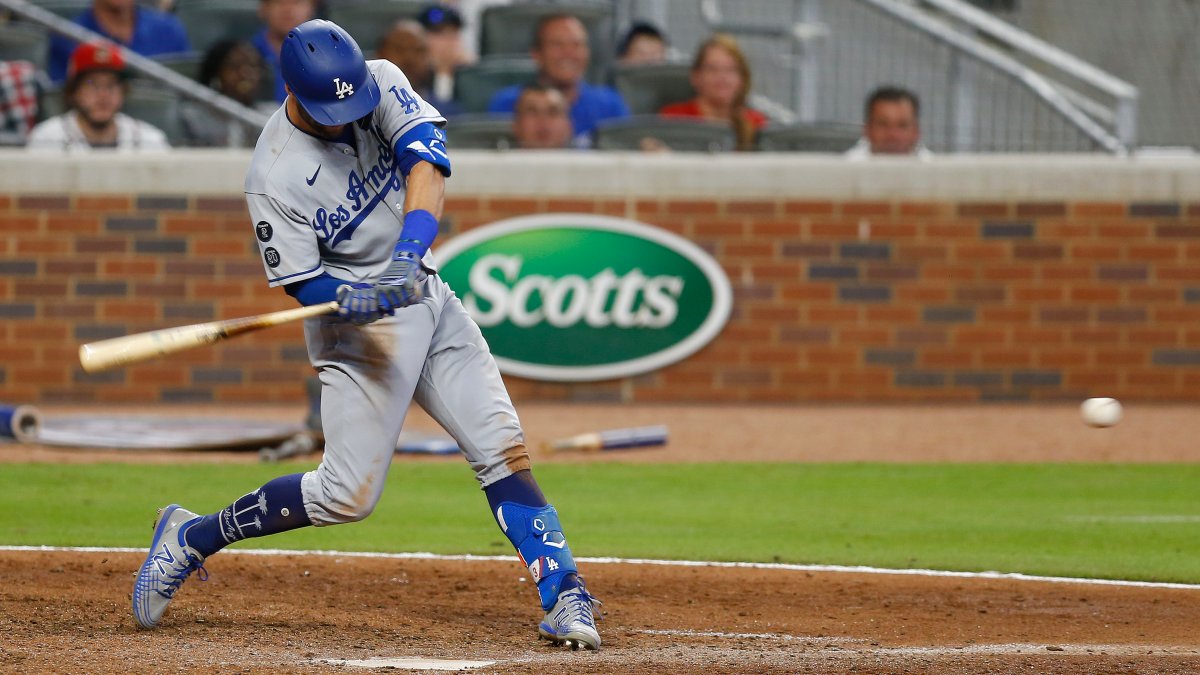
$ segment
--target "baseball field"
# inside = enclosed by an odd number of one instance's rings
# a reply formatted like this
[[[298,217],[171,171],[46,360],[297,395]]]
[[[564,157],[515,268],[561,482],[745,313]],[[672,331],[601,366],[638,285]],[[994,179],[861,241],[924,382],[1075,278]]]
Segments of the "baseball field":
[[[390,659],[490,662],[477,672],[635,672],[1188,673],[1200,670],[1200,471],[1194,411],[1188,406],[1131,406],[1119,426],[1101,431],[1083,426],[1074,405],[866,406],[648,406],[519,404],[539,479],[558,508],[591,590],[604,602],[601,651],[572,653],[537,643],[534,588],[487,512],[469,469],[456,457],[397,457],[383,501],[367,522],[246,541],[207,561],[208,580],[189,579],[158,631],[137,631],[129,614],[129,595],[157,507],[173,502],[207,513],[279,474],[308,470],[320,459],[314,454],[278,465],[260,465],[253,454],[86,451],[10,445],[0,447],[0,634],[0,661],[15,671],[127,672],[131,671],[356,672],[346,661],[384,668]],[[666,447],[603,453],[548,454],[540,443],[584,429],[611,427],[613,418],[629,425],[663,423],[672,431]],[[295,409],[178,410],[174,415],[216,414],[290,419]],[[432,422],[416,413],[409,426],[432,430]]]

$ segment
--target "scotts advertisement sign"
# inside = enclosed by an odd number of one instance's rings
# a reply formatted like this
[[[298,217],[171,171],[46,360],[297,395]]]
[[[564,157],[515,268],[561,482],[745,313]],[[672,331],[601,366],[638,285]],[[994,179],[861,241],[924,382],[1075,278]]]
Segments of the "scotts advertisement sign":
[[[585,381],[618,378],[651,371],[686,358],[714,339],[727,321],[731,308],[731,286],[717,262],[699,247],[671,233],[630,220],[582,214],[548,214],[504,220],[467,232],[436,248],[441,276],[455,291],[481,329],[502,372],[538,380]]]

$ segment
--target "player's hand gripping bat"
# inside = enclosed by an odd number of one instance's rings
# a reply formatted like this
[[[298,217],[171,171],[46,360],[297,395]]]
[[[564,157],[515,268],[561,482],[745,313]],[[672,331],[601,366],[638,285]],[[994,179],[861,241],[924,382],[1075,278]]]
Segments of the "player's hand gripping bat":
[[[239,318],[168,328],[98,341],[81,345],[78,355],[83,369],[89,373],[141,362],[157,357],[204,345],[212,344],[238,335],[324,314],[338,311],[338,302],[329,302],[315,305]]]

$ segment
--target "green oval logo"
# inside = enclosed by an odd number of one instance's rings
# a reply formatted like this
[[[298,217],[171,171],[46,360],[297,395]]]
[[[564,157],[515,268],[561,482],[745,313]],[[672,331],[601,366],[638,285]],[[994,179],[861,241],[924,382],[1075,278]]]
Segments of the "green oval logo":
[[[651,371],[686,358],[713,339],[728,320],[732,303],[731,285],[720,266],[704,250],[673,234],[632,220],[582,214],[550,214],[507,219],[472,230],[437,248],[436,255],[442,262],[439,274],[452,287],[482,331],[502,372],[532,379],[559,381],[586,381],[619,378]]]

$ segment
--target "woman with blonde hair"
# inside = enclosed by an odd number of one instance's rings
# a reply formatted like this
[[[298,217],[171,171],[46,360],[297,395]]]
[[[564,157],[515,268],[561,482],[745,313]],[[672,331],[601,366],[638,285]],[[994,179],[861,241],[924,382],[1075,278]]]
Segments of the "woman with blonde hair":
[[[751,85],[751,75],[748,62],[736,41],[728,35],[716,34],[703,43],[698,49],[691,68],[691,83],[697,95],[692,100],[667,105],[660,109],[660,115],[667,117],[688,117],[730,123],[735,133],[738,151],[752,149],[757,131],[767,124],[768,119],[762,113],[747,106],[746,101]]]

